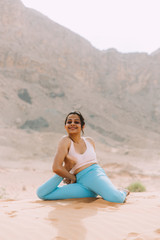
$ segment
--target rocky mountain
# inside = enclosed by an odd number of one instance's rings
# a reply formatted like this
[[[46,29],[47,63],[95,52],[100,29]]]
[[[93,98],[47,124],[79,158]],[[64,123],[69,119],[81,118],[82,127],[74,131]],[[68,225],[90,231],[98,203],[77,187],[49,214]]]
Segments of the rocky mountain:
[[[146,53],[131,53],[123,54],[113,49],[109,49],[105,51],[100,51],[95,48],[86,40],[80,36],[52,21],[47,17],[36,11],[25,7],[20,0],[0,0],[0,115],[0,122],[1,128],[14,128],[27,130],[44,131],[49,131],[58,133],[62,133],[65,115],[70,111],[74,109],[80,110],[86,118],[87,125],[86,132],[96,137],[98,141],[103,142],[112,146],[131,145],[144,147],[159,146],[160,132],[159,126],[160,122],[160,53],[157,49],[151,56]]]

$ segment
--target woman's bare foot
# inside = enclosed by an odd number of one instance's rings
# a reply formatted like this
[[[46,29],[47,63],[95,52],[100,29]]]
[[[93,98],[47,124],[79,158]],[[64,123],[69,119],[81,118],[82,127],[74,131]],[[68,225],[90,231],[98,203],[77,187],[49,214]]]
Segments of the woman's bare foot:
[[[77,162],[77,159],[76,158],[69,155],[68,154],[64,160],[65,164],[64,166],[68,172],[74,167]]]
[[[127,197],[130,193],[131,192],[127,189],[123,189],[123,192],[127,193],[126,194]]]
[[[124,203],[126,203],[126,199],[129,194],[130,194],[130,191],[127,189],[122,189],[122,191],[126,194],[126,198],[125,197]]]
[[[121,188],[118,188],[118,190],[123,191],[126,195],[126,199],[125,197],[124,204],[126,201],[127,196],[131,193],[130,192],[128,189]]]
[[[128,189],[124,188],[118,188],[119,191],[122,191],[127,194],[126,195],[127,197],[130,193],[130,191]]]

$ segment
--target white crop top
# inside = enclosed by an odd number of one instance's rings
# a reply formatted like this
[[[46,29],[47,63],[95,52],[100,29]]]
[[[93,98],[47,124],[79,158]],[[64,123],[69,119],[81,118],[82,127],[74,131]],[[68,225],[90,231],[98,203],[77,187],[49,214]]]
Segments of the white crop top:
[[[95,151],[91,143],[88,141],[83,137],[83,139],[86,145],[86,150],[83,154],[77,153],[74,147],[74,143],[71,139],[71,143],[69,151],[69,155],[70,155],[76,158],[77,160],[77,162],[71,170],[70,173],[74,173],[76,169],[77,169],[87,164],[92,163],[97,163],[97,160]]]

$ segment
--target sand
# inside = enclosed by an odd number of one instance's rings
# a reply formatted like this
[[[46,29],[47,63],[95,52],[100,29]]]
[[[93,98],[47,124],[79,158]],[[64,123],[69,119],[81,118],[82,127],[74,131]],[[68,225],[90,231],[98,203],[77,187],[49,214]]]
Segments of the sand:
[[[0,240],[22,239],[27,240],[33,239],[46,240],[52,239],[63,240],[75,239],[76,240],[86,239],[115,240],[127,240],[131,239],[142,240],[142,239],[149,240],[156,240],[160,239],[160,205],[158,193],[151,194],[145,193],[134,193],[129,196],[126,204],[118,204],[106,202],[102,199],[87,198],[83,199],[50,201],[43,201],[30,199],[20,200],[1,200],[1,215]]]
[[[43,201],[38,199],[35,193],[38,186],[53,175],[49,168],[52,162],[39,161],[34,160],[32,165],[30,160],[15,163],[9,160],[1,163],[0,174],[1,189],[0,210],[0,240],[38,240],[80,240],[85,239],[106,240],[160,240],[160,193],[155,191],[150,191],[139,193],[131,193],[128,197],[126,203],[122,204],[110,203],[100,198],[90,198],[66,200],[48,201]],[[123,176],[124,182],[121,175],[121,182],[125,183],[128,177]],[[113,164],[109,164],[108,169],[113,168]],[[118,178],[114,176],[112,180],[116,182]]]

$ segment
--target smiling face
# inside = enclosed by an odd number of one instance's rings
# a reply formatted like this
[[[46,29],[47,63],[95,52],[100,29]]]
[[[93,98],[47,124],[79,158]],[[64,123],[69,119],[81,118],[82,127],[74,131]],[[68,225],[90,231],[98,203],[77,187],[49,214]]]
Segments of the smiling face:
[[[68,134],[76,134],[81,133],[82,127],[81,129],[81,124],[80,117],[76,114],[70,114],[67,119],[65,126],[65,128]]]

